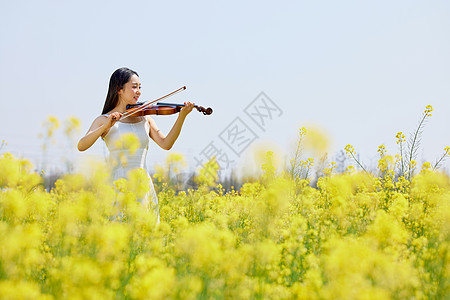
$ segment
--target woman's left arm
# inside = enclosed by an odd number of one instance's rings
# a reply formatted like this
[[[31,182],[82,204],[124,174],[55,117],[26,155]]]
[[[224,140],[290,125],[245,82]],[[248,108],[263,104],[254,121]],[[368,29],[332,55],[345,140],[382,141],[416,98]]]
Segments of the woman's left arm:
[[[154,120],[149,116],[147,119],[150,125],[150,137],[162,148],[166,150],[170,150],[174,144],[178,137],[181,131],[184,121],[186,117],[193,109],[194,103],[188,102],[184,102],[185,106],[182,108],[178,114],[178,117],[169,133],[165,135],[159,130]]]

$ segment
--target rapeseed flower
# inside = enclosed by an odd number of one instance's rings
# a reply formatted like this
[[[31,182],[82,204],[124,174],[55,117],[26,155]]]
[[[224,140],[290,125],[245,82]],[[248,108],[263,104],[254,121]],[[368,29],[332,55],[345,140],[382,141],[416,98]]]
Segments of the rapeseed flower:
[[[448,252],[450,233],[450,179],[446,174],[438,173],[427,165],[422,172],[408,179],[404,176],[397,177],[393,170],[395,161],[383,152],[382,177],[355,171],[337,175],[334,164],[329,165],[326,177],[318,177],[317,186],[304,179],[297,179],[272,170],[270,162],[271,153],[266,153],[268,159],[264,167],[271,180],[256,178],[239,189],[226,192],[221,185],[205,179],[201,188],[177,192],[163,182],[159,187],[161,222],[156,227],[154,216],[142,208],[137,199],[147,191],[148,181],[141,171],[131,172],[129,178],[112,181],[103,165],[89,173],[61,176],[49,192],[41,187],[40,175],[34,173],[28,164],[9,155],[0,156],[0,236],[5,247],[0,247],[0,296],[12,299],[82,299],[91,297],[127,299],[270,298],[346,299],[355,298],[448,299]],[[304,168],[313,161],[304,160]],[[355,154],[350,145],[346,150]]]

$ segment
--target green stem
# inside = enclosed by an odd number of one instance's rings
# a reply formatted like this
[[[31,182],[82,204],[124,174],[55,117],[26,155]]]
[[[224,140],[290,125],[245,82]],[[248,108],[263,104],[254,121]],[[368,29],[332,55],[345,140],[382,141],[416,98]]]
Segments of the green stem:
[[[437,161],[432,170],[434,171],[439,165],[441,162],[446,156],[446,154],[445,154]]]
[[[365,172],[365,173],[369,175],[369,173],[367,171],[356,158],[352,152],[351,154],[353,158],[356,162]]]
[[[414,135],[414,137],[412,143],[410,147],[409,159],[408,163],[408,179],[411,179],[411,176],[413,171],[411,168],[411,162],[413,159],[414,154],[414,150],[416,146],[416,142],[418,138],[420,131],[421,127],[422,129],[422,124],[423,124],[425,120],[428,115],[425,113],[421,121],[420,122],[418,127]]]
[[[400,151],[401,167],[401,174],[403,177],[404,173],[404,162],[403,147],[403,143],[404,142],[400,141]]]

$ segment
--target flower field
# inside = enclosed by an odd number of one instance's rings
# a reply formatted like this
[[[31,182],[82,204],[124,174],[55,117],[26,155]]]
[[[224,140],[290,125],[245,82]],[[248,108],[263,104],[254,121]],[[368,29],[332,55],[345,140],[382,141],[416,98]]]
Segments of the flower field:
[[[210,190],[204,183],[196,189],[178,193],[164,185],[159,193],[161,222],[156,226],[154,214],[144,212],[135,200],[146,191],[145,177],[136,170],[129,181],[121,180],[111,184],[105,171],[99,168],[90,177],[73,174],[58,180],[50,192],[42,188],[40,176],[30,171],[30,163],[5,154],[0,159],[0,299],[318,299],[444,299],[449,297],[450,181],[446,175],[425,168],[409,180],[395,180],[387,171],[384,177],[355,172],[336,174],[331,169],[318,179],[317,187],[311,187],[306,180],[275,173],[267,164],[259,181],[244,184],[239,191],[224,192],[220,185]]]
[[[129,180],[121,179],[112,183],[107,166],[90,164],[91,174],[68,174],[57,180],[52,189],[45,189],[42,176],[34,172],[30,163],[6,153],[0,156],[0,299],[450,299],[450,177],[437,169],[450,154],[450,147],[446,147],[443,154],[434,165],[425,162],[419,171],[414,159],[424,122],[431,116],[432,106],[427,106],[417,129],[407,144],[403,132],[396,133],[399,155],[388,155],[383,144],[378,148],[379,158],[377,169],[370,171],[358,160],[354,147],[348,144],[344,149],[354,165],[348,165],[345,172],[337,173],[337,164],[332,162],[313,176],[314,158],[303,159],[302,146],[308,130],[300,128],[297,149],[287,168],[280,171],[275,167],[273,153],[269,151],[261,165],[262,174],[246,182],[237,190],[226,191],[217,181],[218,166],[214,160],[207,163],[196,178],[197,187],[181,191],[171,183],[170,176],[179,171],[183,158],[176,155],[169,156],[165,167],[157,166],[154,181],[157,188],[161,221],[157,225],[155,214],[142,208],[138,201],[148,190],[148,179],[142,170],[134,170],[129,175]]]

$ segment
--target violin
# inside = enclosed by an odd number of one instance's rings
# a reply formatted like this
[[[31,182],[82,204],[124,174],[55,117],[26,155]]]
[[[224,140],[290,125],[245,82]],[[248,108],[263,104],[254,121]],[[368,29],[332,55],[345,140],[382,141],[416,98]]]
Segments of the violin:
[[[132,117],[150,115],[169,115],[174,114],[180,112],[181,108],[185,106],[184,104],[166,103],[161,103],[159,102],[155,105],[147,106],[139,111],[134,109],[141,107],[144,103],[139,103],[132,105],[127,105],[125,114]],[[197,111],[201,112],[205,115],[210,115],[213,111],[211,107],[206,108],[198,105],[194,105]]]
[[[172,96],[186,89],[186,85],[166,95],[152,101],[142,102],[132,105],[126,105],[126,112],[122,115],[121,119],[123,119],[132,116],[134,117],[139,116],[152,115],[150,114],[161,115],[169,115],[177,113],[185,106],[184,104],[162,103],[159,102],[155,105],[151,105],[151,104],[164,99]],[[197,110],[205,115],[209,115],[212,114],[212,108],[205,108],[201,106],[195,105],[194,106]]]

